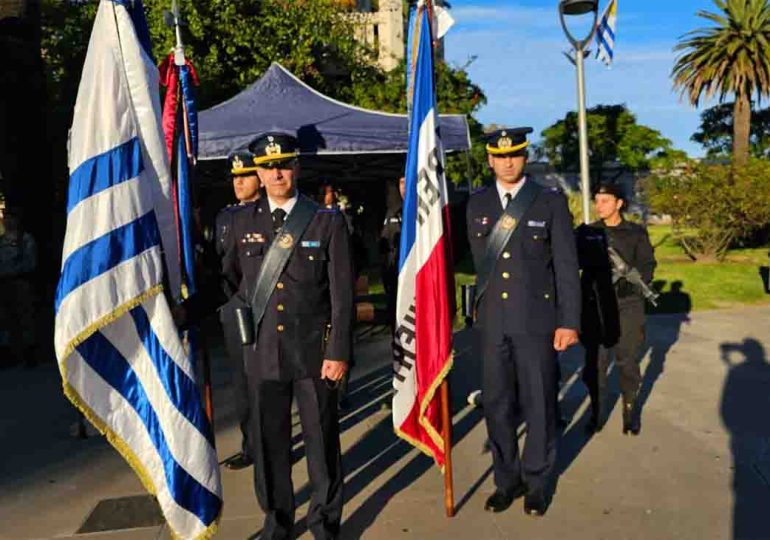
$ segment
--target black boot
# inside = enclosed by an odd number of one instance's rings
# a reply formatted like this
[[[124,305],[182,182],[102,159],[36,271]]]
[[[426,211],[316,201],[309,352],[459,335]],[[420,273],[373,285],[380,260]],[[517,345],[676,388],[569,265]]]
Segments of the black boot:
[[[635,399],[629,399],[623,398],[623,435],[631,434],[637,436],[640,432],[640,426],[638,418],[635,412]]]

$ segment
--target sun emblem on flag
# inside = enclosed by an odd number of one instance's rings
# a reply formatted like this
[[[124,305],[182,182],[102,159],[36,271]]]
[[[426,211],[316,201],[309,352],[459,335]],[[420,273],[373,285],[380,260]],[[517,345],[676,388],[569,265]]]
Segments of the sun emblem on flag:
[[[273,136],[268,136],[268,140],[269,144],[265,148],[265,155],[274,155],[281,154],[281,146],[275,142]]]

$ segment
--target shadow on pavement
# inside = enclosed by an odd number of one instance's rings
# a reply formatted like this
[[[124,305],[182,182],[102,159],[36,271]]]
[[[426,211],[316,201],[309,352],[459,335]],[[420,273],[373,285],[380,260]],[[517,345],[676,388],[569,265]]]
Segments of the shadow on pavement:
[[[689,324],[690,320],[689,314],[692,308],[691,296],[683,291],[683,283],[679,281],[673,281],[668,292],[661,292],[656,310],[657,315],[653,317],[647,317],[646,328],[646,346],[649,350],[650,358],[642,380],[637,400],[637,414],[641,416],[654,386],[664,371],[665,364],[668,353],[673,345],[678,341],[683,324]],[[653,287],[658,291],[662,291],[665,281],[660,280],[653,283]],[[644,357],[647,351],[642,351],[640,358]]]
[[[637,400],[637,414],[641,415],[656,383],[662,375],[668,353],[672,347],[679,339],[682,325],[690,321],[691,300],[689,294],[683,291],[683,284],[680,280],[672,282],[669,291],[661,292],[667,282],[659,280],[652,285],[660,294],[657,308],[652,310],[654,314],[646,318],[646,339],[644,347],[639,353],[639,359],[643,358],[649,352],[650,358],[643,376]],[[593,435],[585,431],[590,418],[591,411],[588,407],[579,420],[573,423],[561,438],[555,483],[560,475],[564,474],[589,442]],[[582,383],[576,382],[562,400],[562,413],[571,418],[588,395]],[[611,416],[620,397],[618,377],[613,361],[610,368],[604,411],[605,422]],[[579,370],[584,356],[584,350],[576,347],[570,351],[570,358],[566,363],[574,370]],[[571,356],[574,350],[581,359],[576,362]]]
[[[392,370],[388,365],[351,384],[350,400],[354,403],[353,409],[362,403],[369,404],[341,420],[342,431],[375,414],[381,415],[381,419],[358,441],[343,454],[343,467],[346,472],[345,487],[345,502],[349,502],[384,474],[388,477],[387,481],[367,497],[363,504],[351,510],[342,526],[341,538],[360,538],[381,512],[388,502],[430,470],[434,470],[439,479],[440,475],[430,457],[419,453],[395,473],[388,470],[415,449],[411,445],[403,441],[394,434],[390,411],[382,411],[381,404],[390,399]],[[480,386],[480,367],[472,346],[473,337],[470,332],[464,331],[455,335],[455,349],[458,353],[450,377],[450,386],[453,416],[464,409],[467,394]],[[483,418],[480,410],[472,410],[453,423],[453,441],[455,445],[473,430]],[[309,500],[309,487],[305,484],[296,494],[296,505],[301,505]],[[294,527],[298,537],[308,529],[304,517]],[[377,384],[384,376],[388,384]],[[372,388],[378,389],[376,395],[369,395]],[[461,501],[471,496],[467,494]]]
[[[720,411],[722,420],[729,434],[733,463],[733,474],[732,485],[734,493],[733,522],[733,539],[740,540],[766,538],[769,533],[767,512],[770,507],[770,412],[770,364],[763,346],[755,339],[746,339],[741,343],[721,343],[720,348],[722,361],[727,365],[728,372],[723,389]]]

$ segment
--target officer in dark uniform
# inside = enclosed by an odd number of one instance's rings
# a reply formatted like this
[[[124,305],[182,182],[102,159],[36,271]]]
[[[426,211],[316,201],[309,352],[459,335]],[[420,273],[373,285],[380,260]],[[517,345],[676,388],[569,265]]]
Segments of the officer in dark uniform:
[[[525,495],[524,510],[529,515],[544,515],[547,505],[546,488],[556,458],[557,428],[557,405],[556,354],[577,342],[580,319],[580,296],[578,266],[571,217],[565,197],[557,190],[540,186],[524,176],[528,143],[526,137],[532,128],[502,129],[490,135],[487,146],[488,162],[496,177],[495,184],[472,195],[467,208],[467,231],[478,279],[477,290],[482,287],[482,275],[489,276],[482,297],[477,300],[477,326],[481,332],[483,351],[483,407],[492,453],[496,490],[487,500],[485,509],[494,512],[504,511],[519,496]],[[528,425],[526,443],[520,459],[517,440],[517,416],[520,411]],[[518,220],[507,213],[519,207]],[[496,238],[505,238],[495,249]],[[509,236],[497,236],[506,231]]]
[[[398,269],[399,263],[403,205],[401,204],[405,195],[405,177],[400,177],[398,186],[400,197],[400,203],[397,207],[388,209],[384,222],[379,244],[382,261],[382,279],[387,301],[387,312],[388,320],[392,333],[395,329],[395,324],[398,278]]]
[[[248,448],[248,421],[249,405],[246,380],[243,368],[243,353],[234,316],[233,305],[230,301],[238,289],[238,278],[231,271],[229,275],[222,275],[221,283],[222,291],[227,302],[218,310],[223,329],[226,352],[231,362],[232,385],[235,398],[236,412],[242,434],[241,451],[224,461],[225,467],[236,470],[250,466],[252,461]],[[232,230],[232,223],[234,215],[260,198],[260,183],[253,160],[253,154],[248,151],[239,151],[231,154],[228,158],[231,170],[234,194],[238,200],[238,204],[226,206],[217,214],[215,222],[215,250],[219,260],[236,255],[226,251],[227,239]],[[230,263],[222,264],[222,268],[234,268]]]
[[[249,147],[266,195],[255,203],[234,214],[227,248],[236,255],[224,261],[232,267],[223,269],[239,277],[238,297],[250,301],[263,265],[270,268],[273,241],[292,252],[275,285],[265,295],[266,308],[255,333],[254,345],[244,345],[244,360],[251,404],[249,432],[255,473],[255,490],[260,505],[266,515],[260,538],[272,540],[293,538],[295,504],[291,474],[292,460],[291,405],[294,398],[298,406],[309,471],[311,497],[307,520],[308,528],[316,539],[338,538],[343,500],[336,385],[346,372],[350,351],[353,307],[353,290],[350,240],[344,217],[337,209],[322,209],[298,193],[297,141],[294,136],[282,133],[268,133],[255,139]],[[306,209],[311,205],[312,219],[301,234],[295,237],[284,233],[283,225],[290,226],[293,211]]]
[[[614,282],[614,290],[617,302],[618,338],[610,343],[597,338],[596,332],[585,332],[581,337],[586,350],[586,361],[582,376],[589,391],[592,407],[592,418],[588,429],[601,430],[603,420],[603,404],[606,393],[607,377],[611,350],[615,355],[615,364],[620,374],[620,384],[623,401],[623,433],[637,435],[641,429],[635,409],[636,399],[641,380],[638,354],[644,341],[645,305],[644,296],[638,286],[621,277]],[[643,226],[624,220],[622,213],[625,203],[625,197],[619,186],[612,184],[603,184],[598,189],[594,197],[595,210],[600,219],[589,227],[603,234],[607,248],[613,248],[626,264],[638,270],[644,283],[650,283],[656,264],[653,249],[646,230]],[[605,311],[596,312],[597,320],[584,322],[584,330],[600,325],[599,314],[605,319],[612,319],[613,314]]]

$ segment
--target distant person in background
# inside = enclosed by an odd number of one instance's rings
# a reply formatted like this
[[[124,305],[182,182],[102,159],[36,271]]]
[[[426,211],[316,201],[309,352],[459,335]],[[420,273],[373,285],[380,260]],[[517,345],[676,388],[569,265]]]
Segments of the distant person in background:
[[[37,266],[37,248],[33,237],[23,230],[20,214],[12,210],[6,212],[0,220],[0,261],[0,347],[6,350],[0,352],[0,367],[7,367],[23,362],[26,367],[33,367],[36,362],[34,351],[35,335],[35,297],[32,279]]]
[[[399,261],[403,206],[403,201],[405,194],[405,177],[401,176],[398,182],[398,189],[400,197],[398,205],[387,210],[380,237],[379,250],[381,257],[381,275],[387,301],[387,311],[388,323],[393,333],[395,329],[395,325]]]

